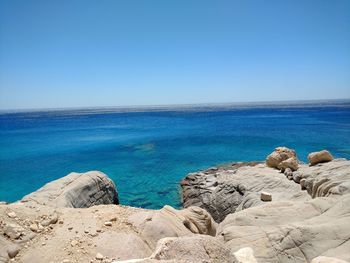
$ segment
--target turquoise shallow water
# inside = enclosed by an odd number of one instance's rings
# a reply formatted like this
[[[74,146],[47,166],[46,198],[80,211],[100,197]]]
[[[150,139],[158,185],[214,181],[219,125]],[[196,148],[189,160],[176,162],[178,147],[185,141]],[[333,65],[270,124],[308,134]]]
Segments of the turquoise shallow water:
[[[63,111],[37,112],[24,112],[0,114],[0,200],[14,201],[35,190],[44,184],[72,172],[82,172],[90,170],[101,170],[112,178],[118,186],[121,204],[150,208],[159,208],[165,204],[180,207],[179,182],[188,172],[231,161],[240,161],[263,160],[275,147],[283,145],[296,149],[299,159],[306,161],[307,153],[325,148],[329,150],[337,157],[350,158],[350,104],[346,103],[329,107],[316,106],[312,107],[264,107],[187,110],[137,112]]]

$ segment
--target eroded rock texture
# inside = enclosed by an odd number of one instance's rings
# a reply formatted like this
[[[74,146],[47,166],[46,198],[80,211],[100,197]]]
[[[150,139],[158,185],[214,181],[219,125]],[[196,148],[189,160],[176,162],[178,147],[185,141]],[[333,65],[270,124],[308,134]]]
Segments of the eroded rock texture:
[[[47,184],[38,190],[24,197],[20,202],[33,202],[39,204],[55,207],[63,207],[84,208],[102,204],[119,204],[117,189],[113,181],[101,172],[93,171],[84,173],[71,173],[66,176]]]
[[[284,200],[306,200],[311,198],[306,192],[301,190],[300,186],[292,181],[286,180],[286,176],[278,170],[268,167],[262,163],[236,163],[231,165],[214,169],[212,168],[202,172],[189,174],[181,183],[182,189],[182,195],[184,207],[195,205],[206,209],[213,217],[217,222],[221,222],[227,215],[243,209],[262,204],[260,196],[261,192],[265,191],[273,195],[273,201]]]

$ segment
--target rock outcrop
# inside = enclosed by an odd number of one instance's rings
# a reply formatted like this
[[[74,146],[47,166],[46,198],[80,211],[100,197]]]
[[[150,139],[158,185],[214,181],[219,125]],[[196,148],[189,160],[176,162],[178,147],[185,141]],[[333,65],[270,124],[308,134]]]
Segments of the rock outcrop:
[[[310,163],[310,165],[315,165],[319,163],[328,162],[333,160],[333,156],[326,150],[322,150],[322,151],[310,153],[308,156],[308,159]]]
[[[254,251],[257,262],[309,262],[314,258],[321,255],[323,256],[334,257],[344,260],[350,260],[350,194],[339,197],[319,198],[307,201],[289,201],[270,203],[248,209],[228,215],[223,222],[219,225],[217,237],[234,251],[242,247],[251,247]]]
[[[297,170],[290,167],[281,167],[284,161],[275,164],[273,169],[264,164],[258,164],[251,166],[242,164],[238,167],[233,169],[229,166],[221,167],[191,174],[182,182],[184,205],[194,203],[208,210],[219,223],[216,237],[222,241],[233,253],[244,247],[250,247],[254,253],[257,262],[317,262],[328,262],[323,260],[327,259],[336,262],[350,261],[350,192],[350,161],[343,159],[336,159],[329,162],[323,162],[312,166],[298,163]],[[218,200],[225,200],[223,204],[217,202],[217,188],[229,185],[233,191],[228,191]],[[225,213],[224,207],[229,207],[234,212]],[[272,196],[271,202],[261,202],[270,200],[267,196]],[[285,156],[285,160],[296,158]],[[287,152],[294,155],[293,152],[282,150],[283,153]],[[284,173],[280,172],[276,169],[281,169]],[[240,197],[235,197],[239,193]]]
[[[292,181],[286,179],[285,175],[273,168],[267,167],[264,163],[237,163],[216,168],[211,168],[207,170],[196,173],[191,173],[181,182],[183,203],[184,207],[195,205],[207,210],[213,217],[216,222],[221,222],[227,215],[243,209],[262,204],[263,202],[260,197],[260,193],[264,191],[270,193],[273,197],[273,201],[290,200],[307,200],[311,198],[306,192],[301,190],[300,186]]]
[[[38,190],[24,197],[20,202],[28,202],[57,207],[85,208],[101,204],[117,204],[119,203],[117,190],[115,185],[111,179],[101,172],[94,171],[83,173],[71,173],[68,175],[57,180],[50,182]]]

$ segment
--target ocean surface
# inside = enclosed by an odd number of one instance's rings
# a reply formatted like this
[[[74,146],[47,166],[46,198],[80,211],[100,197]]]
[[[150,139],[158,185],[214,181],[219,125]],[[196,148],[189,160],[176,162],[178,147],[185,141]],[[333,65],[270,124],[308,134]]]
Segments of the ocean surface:
[[[39,188],[49,181],[59,178],[71,172],[83,172],[91,170],[100,170],[113,179],[117,186],[121,204],[147,208],[159,208],[166,204],[176,207],[181,207],[179,181],[188,173],[226,162],[262,160],[277,146],[287,146],[296,150],[299,158],[304,162],[309,152],[327,149],[336,157],[350,158],[350,101],[340,103],[283,105],[254,105],[183,107],[132,109],[97,109],[15,112],[0,113],[0,201],[14,201]]]

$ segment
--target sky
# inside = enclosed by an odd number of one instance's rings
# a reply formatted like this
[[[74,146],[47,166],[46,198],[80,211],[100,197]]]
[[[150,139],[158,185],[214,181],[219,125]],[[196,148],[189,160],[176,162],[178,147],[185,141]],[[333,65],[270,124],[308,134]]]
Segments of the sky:
[[[350,0],[233,0],[229,1],[183,0],[174,1],[154,0],[49,0],[0,0],[0,109],[51,108],[178,104],[327,99],[350,99]]]

